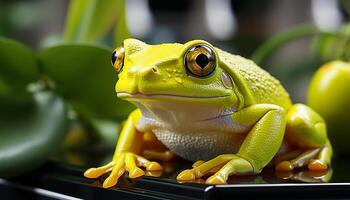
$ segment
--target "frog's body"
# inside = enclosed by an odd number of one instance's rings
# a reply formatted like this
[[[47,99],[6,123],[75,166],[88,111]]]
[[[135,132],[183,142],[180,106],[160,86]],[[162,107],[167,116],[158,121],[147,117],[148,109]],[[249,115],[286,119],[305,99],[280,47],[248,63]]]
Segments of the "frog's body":
[[[136,127],[140,132],[152,131],[160,141],[172,151],[183,158],[194,161],[199,160],[208,160],[220,154],[237,152],[250,126],[235,123],[230,117],[237,109],[234,106],[223,109],[201,105],[194,105],[192,102],[188,103],[181,103],[168,100],[163,102],[157,101],[144,100],[133,102],[141,109],[142,116]],[[251,61],[241,57],[233,55],[217,49],[219,57],[226,58],[223,62],[230,64],[227,72],[232,78],[235,73],[241,74],[244,82],[249,88],[252,97],[251,101],[261,104],[263,103],[276,104],[288,110],[291,106],[291,102],[288,94],[277,80],[257,66]]]
[[[231,174],[259,173],[269,162],[276,163],[276,170],[289,170],[307,165],[310,170],[324,170],[330,162],[332,151],[326,132],[326,128],[323,119],[316,113],[305,105],[299,104],[292,104],[288,94],[278,80],[249,60],[214,48],[205,41],[196,40],[183,44],[175,44],[149,45],[133,39],[129,39],[124,42],[121,61],[114,65],[123,69],[119,76],[116,88],[119,97],[129,101],[136,105],[138,109],[131,113],[119,138],[115,155],[112,162],[105,166],[88,170],[85,175],[91,178],[97,177],[113,168],[111,175],[104,182],[104,187],[109,187],[116,184],[118,177],[127,169],[130,177],[137,177],[145,174],[138,166],[144,166],[148,170],[162,169],[158,163],[149,161],[138,155],[143,154],[148,158],[169,159],[172,152],[179,156],[192,161],[203,160],[195,163],[194,168],[180,173],[177,180],[190,180],[201,177],[215,168],[217,172],[207,179],[207,183],[217,184],[224,183]]]
[[[173,152],[183,158],[194,161],[199,160],[208,160],[220,154],[236,152],[242,142],[242,133],[248,129],[248,127],[239,125],[230,119],[230,115],[233,111],[227,109],[227,113],[221,113],[217,110],[194,107],[190,107],[190,105],[183,104],[181,109],[178,104],[176,107],[172,106],[173,102],[169,102],[166,104],[157,104],[159,105],[145,106],[148,108],[141,108],[142,116],[136,126],[136,128],[142,132],[152,131],[160,142],[161,142]],[[201,109],[204,111],[206,115],[202,115]],[[221,117],[215,117],[218,115],[224,115]],[[171,109],[165,111],[163,108]],[[204,116],[208,117],[207,119],[203,118]]]

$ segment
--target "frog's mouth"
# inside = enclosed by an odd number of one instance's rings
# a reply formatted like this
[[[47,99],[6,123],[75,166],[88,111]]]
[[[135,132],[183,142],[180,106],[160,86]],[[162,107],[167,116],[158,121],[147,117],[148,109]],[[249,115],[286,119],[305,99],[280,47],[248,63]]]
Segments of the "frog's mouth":
[[[124,99],[122,98],[128,99],[126,98],[141,99],[150,99],[165,98],[169,98],[173,99],[177,98],[182,99],[213,99],[229,97],[229,95],[215,96],[194,96],[175,94],[163,94],[159,93],[153,94],[146,94],[138,92],[136,93],[131,93],[123,91],[117,92],[117,94],[118,97]]]

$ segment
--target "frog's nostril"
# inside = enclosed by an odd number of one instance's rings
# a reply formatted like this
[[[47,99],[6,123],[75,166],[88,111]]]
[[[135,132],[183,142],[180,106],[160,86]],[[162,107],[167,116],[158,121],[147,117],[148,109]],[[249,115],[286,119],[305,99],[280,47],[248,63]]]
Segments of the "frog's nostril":
[[[152,67],[152,71],[155,73],[159,72],[158,71],[158,69],[156,67]]]

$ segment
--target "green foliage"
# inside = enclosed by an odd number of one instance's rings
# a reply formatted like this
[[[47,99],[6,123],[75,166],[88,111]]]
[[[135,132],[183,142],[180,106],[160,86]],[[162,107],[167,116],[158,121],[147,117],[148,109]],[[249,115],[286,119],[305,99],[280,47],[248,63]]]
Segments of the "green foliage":
[[[50,48],[43,51],[40,56],[43,70],[55,83],[55,88],[64,98],[68,102],[72,105],[75,110],[84,118],[93,118],[108,119],[125,118],[127,115],[133,108],[130,103],[117,99],[116,94],[114,91],[114,86],[117,80],[117,75],[111,66],[110,61],[111,50],[106,49],[94,46],[82,45],[62,45]]]
[[[100,42],[116,27],[118,42],[129,36],[125,21],[125,0],[71,0],[64,34],[65,44],[58,45],[42,50],[37,54],[32,50],[24,45],[10,39],[0,38],[0,172],[0,177],[11,177],[25,172],[37,166],[46,160],[52,153],[60,148],[69,126],[68,111],[72,109],[70,113],[76,113],[75,122],[77,118],[87,131],[95,134],[92,138],[110,145],[114,143],[113,139],[117,136],[118,120],[123,119],[133,109],[132,105],[117,98],[114,90],[114,86],[117,80],[117,76],[110,64],[111,49],[105,49],[95,44]],[[115,26],[115,21],[119,22]]]
[[[49,155],[60,146],[67,128],[66,106],[61,99],[49,92],[37,91],[33,93],[28,91],[28,84],[35,82],[39,80],[39,64],[38,57],[28,48],[22,44],[8,39],[0,38],[0,83],[1,87],[0,92],[0,105],[1,109],[0,116],[0,177],[8,177],[19,174],[31,169],[46,160]]]
[[[119,9],[119,13],[120,11],[118,19],[119,18],[116,28],[115,27],[114,41],[116,44],[118,46],[122,44],[123,40],[130,37],[130,32],[129,34],[126,21],[126,17],[125,0],[119,0],[118,3],[120,10]]]
[[[346,24],[348,25],[343,26],[340,30],[335,33],[330,33],[326,34],[326,33],[318,35],[313,45],[313,48],[316,53],[317,54],[322,57],[323,61],[340,60],[349,61],[350,59],[350,24]]]
[[[23,173],[37,166],[45,161],[54,151],[58,149],[65,135],[68,126],[66,112],[66,107],[63,101],[59,98],[48,92],[39,92],[34,95],[34,100],[35,102],[31,110],[21,114],[5,113],[1,113],[0,128],[0,177],[9,177]]]
[[[126,39],[129,35],[126,24],[125,19],[125,0],[71,0],[67,17],[66,21],[65,36],[65,41],[70,42],[89,42],[93,43],[102,39],[111,31],[111,27],[114,26],[115,22],[119,19],[116,27],[116,40],[118,41]]]
[[[11,104],[20,104],[27,103],[32,100],[32,96],[26,89],[28,84],[38,80],[39,78],[38,61],[34,53],[28,48],[22,44],[15,41],[3,38],[0,38],[0,108],[4,109]]]

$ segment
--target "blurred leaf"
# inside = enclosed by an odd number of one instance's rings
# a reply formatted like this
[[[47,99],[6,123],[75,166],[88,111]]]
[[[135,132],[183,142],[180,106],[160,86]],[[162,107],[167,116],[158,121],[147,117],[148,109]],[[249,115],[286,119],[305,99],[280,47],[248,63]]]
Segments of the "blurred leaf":
[[[71,0],[70,3],[66,20],[65,30],[64,35],[65,40],[68,42],[79,40],[79,37],[82,37],[87,30],[87,28],[89,25],[92,18],[93,13],[95,6],[97,0]]]
[[[288,29],[277,34],[269,39],[257,48],[253,53],[251,57],[251,59],[259,65],[263,63],[270,55],[281,47],[288,43],[297,39],[315,35],[319,33],[320,32],[317,27],[312,24],[304,24],[289,28]]]
[[[312,43],[312,48],[313,52],[317,54],[322,57],[323,60],[328,60],[326,59],[328,52],[328,50],[330,46],[335,38],[335,34],[318,34],[314,39]]]
[[[48,76],[55,82],[57,91],[62,94],[65,99],[70,103],[77,112],[85,118],[92,118],[109,119],[122,118],[126,117],[133,107],[130,103],[118,99],[114,90],[114,86],[117,80],[117,75],[111,66],[110,61],[111,50],[94,46],[82,45],[61,45],[44,50],[40,56],[43,69]]]
[[[338,59],[341,60],[349,61],[350,59],[350,24],[346,24],[336,33],[323,33],[319,35],[316,39],[313,44],[313,49],[315,53],[321,56],[324,62]]]
[[[65,40],[68,41],[91,42],[97,41],[104,37],[111,29],[116,20],[118,15],[117,6],[119,0],[71,0],[67,17],[66,21],[65,34]]]
[[[30,99],[32,99],[32,95],[26,90],[27,85],[39,79],[39,73],[38,62],[36,57],[32,50],[28,48],[22,44],[12,40],[4,38],[0,38],[0,101],[2,105],[15,104],[26,102]]]
[[[93,120],[92,123],[93,127],[98,131],[101,142],[107,145],[114,146],[116,145],[116,142],[119,134],[120,128],[119,124],[114,121],[108,120],[101,120],[95,119],[97,120]]]
[[[67,127],[66,109],[64,103],[61,99],[54,96],[50,93],[46,92],[42,92],[35,94],[35,104],[34,108],[31,112],[27,112],[21,115],[6,113],[0,113],[0,177],[9,177],[23,173],[37,166],[45,161],[59,146],[63,140]]]
[[[117,24],[115,28],[115,32],[114,41],[116,46],[117,46],[121,45],[123,41],[131,36],[128,30],[126,19],[126,4],[125,0],[118,0],[118,5],[119,11],[118,20]]]

